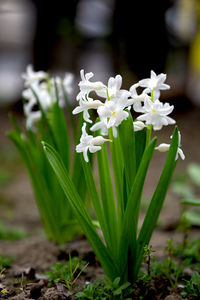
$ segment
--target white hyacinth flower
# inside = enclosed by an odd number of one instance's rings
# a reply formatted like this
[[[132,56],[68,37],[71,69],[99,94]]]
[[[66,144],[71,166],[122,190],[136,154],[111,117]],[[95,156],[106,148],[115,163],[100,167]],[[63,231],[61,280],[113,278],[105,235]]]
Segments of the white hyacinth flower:
[[[66,73],[63,79],[63,85],[67,93],[68,94],[72,94],[73,89],[72,84],[74,79],[74,75],[71,73]]]
[[[94,100],[94,102],[91,98],[87,101],[81,100],[79,102],[79,106],[75,108],[72,112],[74,114],[79,114],[77,113],[83,112],[83,117],[86,122],[92,123],[91,119],[90,121],[90,116],[88,112],[88,109],[97,109],[101,106],[104,105],[101,101],[97,100]]]
[[[32,65],[28,65],[26,71],[27,72],[22,74],[22,78],[23,78],[25,82],[24,83],[25,86],[27,87],[36,82],[38,82],[45,79],[47,77],[47,73],[43,71],[40,71],[36,72],[33,70],[33,66]]]
[[[160,152],[165,152],[169,150],[170,146],[170,144],[163,143],[161,144],[154,149],[158,150]],[[181,148],[179,146],[178,148],[175,160],[179,159],[178,158],[178,155],[180,155],[180,156],[183,161],[185,158],[185,156]]]
[[[147,79],[140,80],[139,82],[139,86],[145,88],[144,92],[146,93],[150,93],[153,92],[153,100],[158,99],[160,96],[160,90],[165,90],[170,88],[170,86],[164,83],[166,79],[166,74],[160,73],[162,74],[156,75],[157,74],[153,71],[151,71],[151,77]]]
[[[132,85],[129,90],[130,92],[131,99],[129,101],[129,105],[133,105],[133,108],[135,112],[143,112],[142,104],[144,101],[145,97],[148,97],[146,93],[142,92],[139,96],[136,89],[140,86],[139,85],[138,83],[133,85]]]
[[[181,148],[180,149],[181,145],[181,135],[179,130],[178,133],[178,148],[175,160],[179,159],[178,158],[179,155],[183,161],[185,158],[185,156]],[[160,152],[164,152],[169,151],[170,145],[171,144],[161,143],[159,146],[155,147],[155,150],[158,150]],[[172,137],[173,136],[169,137],[172,138]]]
[[[144,129],[146,127],[144,123],[140,121],[135,121],[134,123],[133,121],[134,129],[135,133],[136,131],[140,131]]]
[[[25,116],[26,116],[27,121],[26,122],[26,126],[29,130],[30,129],[32,125],[33,127],[35,122],[39,120],[41,117],[41,113],[38,107],[38,111],[33,111],[33,108],[38,105],[37,100],[35,94],[36,94],[42,107],[46,112],[48,109],[52,104],[52,99],[49,94],[47,88],[46,83],[43,83],[39,84],[36,82],[32,84],[31,83],[30,88],[29,88],[23,91],[22,96],[27,100],[27,104],[26,102],[23,107]]]
[[[128,112],[124,110],[128,105],[128,100],[127,93],[123,93],[120,98],[115,98],[112,100],[107,100],[104,105],[99,107],[97,110],[97,112],[100,118],[100,120],[107,124],[107,128],[113,127],[114,126],[116,127],[120,125],[122,121],[127,119],[129,114],[128,113]]]
[[[109,100],[114,98],[118,96],[122,83],[122,79],[121,75],[117,75],[114,77],[110,77],[108,81],[108,86],[101,90],[97,91],[96,92],[98,96],[105,98],[109,97]]]
[[[55,102],[57,97],[56,96],[55,83],[56,83],[58,95],[59,103],[60,108],[65,106],[65,101],[62,86],[63,83],[63,86],[67,94],[69,95],[71,94],[73,89],[72,90],[73,74],[69,73],[66,73],[64,79],[62,79],[58,76],[55,77],[50,80],[52,95],[54,101],[52,102]],[[47,90],[47,87],[46,88]]]
[[[144,100],[144,104],[143,108],[144,114],[138,117],[137,119],[141,121],[145,121],[146,123],[144,124],[148,125],[152,124],[154,130],[159,130],[164,126],[168,125],[175,124],[175,120],[167,116],[173,111],[174,106],[171,106],[167,103],[164,104],[158,100],[158,99],[153,102],[148,98],[145,98]]]
[[[34,111],[30,112],[27,116],[26,121],[26,127],[29,131],[30,129],[35,130],[35,126],[34,128],[35,122],[36,122],[40,120],[42,116],[41,111]]]
[[[100,130],[100,133],[105,136],[108,135],[108,130],[107,123],[103,122],[104,121],[100,121],[96,123],[90,128],[91,131],[95,131]],[[117,135],[117,130],[115,126],[114,127],[113,125],[112,130],[113,135],[116,139]]]
[[[88,162],[89,161],[88,156],[87,154],[88,150],[92,153],[93,153],[100,150],[103,143],[107,141],[111,141],[108,139],[106,139],[101,136],[93,137],[92,135],[88,135],[86,131],[86,123],[84,123],[82,127],[82,135],[80,139],[80,145],[79,143],[76,147],[76,151],[79,153],[83,152],[83,155],[86,162]]]
[[[88,81],[95,75],[91,72],[84,75],[84,70],[81,70],[80,72],[81,80],[78,85],[79,85],[80,91],[78,95],[77,96],[77,101],[83,100],[87,101],[89,97],[89,93],[93,91],[97,92],[96,93],[101,90],[106,88],[106,86],[101,82],[100,81],[96,82],[92,82]]]

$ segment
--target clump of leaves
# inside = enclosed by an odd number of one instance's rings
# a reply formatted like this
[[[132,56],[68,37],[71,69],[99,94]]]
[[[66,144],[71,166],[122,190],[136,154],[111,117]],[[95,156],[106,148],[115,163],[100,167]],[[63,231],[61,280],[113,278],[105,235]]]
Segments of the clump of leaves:
[[[68,262],[64,264],[60,263],[56,263],[56,265],[51,267],[51,271],[47,272],[47,274],[49,278],[51,284],[63,283],[70,292],[73,288],[74,284],[80,275],[88,265],[83,260],[79,260],[79,258],[75,257],[71,258],[71,256],[69,256],[69,260]]]
[[[166,246],[165,251],[167,255],[167,258],[162,261],[158,261],[157,257],[151,255],[154,251],[152,250],[152,246],[146,246],[144,250],[145,255],[144,256],[144,262],[146,262],[147,266],[147,271],[141,270],[139,278],[139,280],[144,282],[144,284],[148,285],[150,281],[154,281],[155,279],[156,278],[164,276],[168,279],[170,284],[172,288],[176,290],[177,288],[178,281],[183,273],[183,269],[180,265],[174,258],[174,247],[171,239],[169,239]]]
[[[11,262],[13,261],[13,257],[6,257],[0,254],[0,269],[10,268],[11,266]]]
[[[191,279],[189,280],[185,280],[185,284],[181,285],[178,286],[184,290],[181,293],[182,296],[186,296],[190,295],[195,297],[199,297],[196,299],[199,299],[200,295],[200,274],[198,272],[194,271],[192,274]]]
[[[199,195],[200,191],[200,165],[198,164],[193,163],[189,165],[187,169],[186,174],[177,176],[176,180],[174,181],[173,188],[174,193],[179,197],[182,204],[182,213],[181,218],[182,218],[186,219],[189,223],[190,225],[199,226],[200,226],[200,217],[199,219],[200,211],[199,207],[200,205],[200,199]]]
[[[174,255],[179,258],[180,258],[183,264],[186,265],[191,266],[196,265],[194,266],[200,268],[200,240],[197,238],[191,241],[188,241],[185,245],[181,244],[174,246]]]
[[[174,257],[174,248],[172,239],[169,239],[166,246],[165,251],[167,254],[167,258],[161,262],[154,262],[154,264],[152,264],[152,275],[156,276],[161,275],[163,275],[167,277],[169,281],[172,288],[176,290],[177,288],[178,281],[180,277],[183,273],[184,271],[180,264],[180,263],[173,259]]]
[[[128,300],[133,299],[130,296],[133,290],[130,286],[130,283],[128,282],[121,284],[120,283],[120,279],[118,276],[113,282],[106,278],[106,277],[101,281],[97,281],[93,283],[86,283],[83,288],[83,291],[81,291],[75,294],[75,299],[90,300],[117,300],[124,299]]]
[[[5,240],[13,240],[22,239],[28,237],[28,235],[26,231],[22,229],[11,228],[6,226],[2,223],[0,221],[0,239]]]

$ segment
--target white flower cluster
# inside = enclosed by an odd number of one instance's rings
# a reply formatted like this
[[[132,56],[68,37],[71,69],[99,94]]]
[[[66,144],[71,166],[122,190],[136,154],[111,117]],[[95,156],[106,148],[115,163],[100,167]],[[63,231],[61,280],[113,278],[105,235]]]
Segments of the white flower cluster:
[[[122,83],[122,77],[119,75],[109,78],[107,86],[100,81],[92,82],[90,80],[94,75],[92,72],[84,74],[84,70],[80,70],[81,80],[79,84],[80,91],[77,96],[77,101],[79,101],[79,105],[73,110],[73,114],[77,114],[83,111],[83,117],[86,122],[92,123],[89,112],[90,109],[95,109],[100,120],[90,127],[91,132],[92,131],[100,130],[100,132],[103,136],[108,135],[108,129],[112,127],[113,137],[117,137],[117,128],[121,123],[123,121],[127,119],[129,114],[128,112],[132,107],[134,111],[141,114],[134,123],[134,130],[138,131],[151,124],[154,130],[160,130],[163,126],[175,124],[175,120],[174,120],[168,116],[173,110],[174,107],[169,105],[169,103],[164,104],[158,99],[160,95],[160,90],[170,89],[169,85],[165,84],[166,74],[162,74],[156,75],[155,72],[151,71],[151,78],[141,80],[136,84],[132,85],[129,90],[121,89]],[[86,131],[86,123],[84,123],[82,130],[82,135],[80,140],[80,144],[76,146],[76,152],[83,152],[85,160],[88,161],[87,152],[88,150],[93,153],[101,149],[101,145],[108,140],[103,138],[100,136],[94,138],[92,135],[88,135]],[[101,99],[93,99],[90,92],[94,92]],[[137,93],[137,87],[144,88],[143,92],[140,94]]]
[[[35,110],[35,107],[37,107],[37,103],[36,94],[44,111],[47,111],[56,100],[56,94],[54,81],[55,81],[58,89],[59,106],[64,106],[64,96],[62,87],[62,83],[67,94],[71,94],[72,90],[72,86],[71,86],[73,79],[73,75],[67,72],[63,80],[57,76],[54,78],[49,78],[48,74],[42,71],[34,72],[32,65],[28,65],[27,68],[26,73],[22,74],[22,78],[24,79],[24,83],[25,89],[22,94],[23,98],[27,101],[24,105],[24,113],[26,117],[26,125],[27,129],[34,128],[34,123],[41,118],[41,112],[39,109]]]

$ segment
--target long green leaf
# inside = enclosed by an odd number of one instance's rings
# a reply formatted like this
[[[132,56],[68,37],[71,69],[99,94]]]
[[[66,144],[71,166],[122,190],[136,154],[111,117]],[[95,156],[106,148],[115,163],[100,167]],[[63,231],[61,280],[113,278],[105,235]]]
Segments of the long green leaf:
[[[57,225],[52,217],[52,210],[49,210],[49,198],[47,194],[45,194],[46,189],[45,188],[45,184],[42,184],[43,179],[41,176],[40,172],[37,172],[36,163],[37,165],[37,159],[35,159],[34,148],[29,146],[29,142],[18,132],[14,131],[9,131],[8,135],[15,145],[19,152],[27,170],[32,184],[38,206],[45,229],[49,238],[55,240],[58,238],[57,229]],[[44,201],[47,201],[47,206],[45,205]]]
[[[54,170],[57,177],[70,203],[73,208],[77,218],[82,228],[101,263],[104,269],[106,274],[112,279],[116,278],[119,274],[119,270],[113,259],[111,254],[105,246],[96,231],[93,225],[90,217],[87,212],[73,183],[69,176],[65,167],[60,157],[56,151],[49,145],[45,143],[43,143],[44,150],[51,165]]]
[[[126,122],[122,122],[120,125],[118,130],[120,139],[121,147],[123,151],[123,155],[125,167],[125,174],[127,185],[126,190],[127,188],[128,195],[129,193],[131,188],[131,184],[133,183],[136,173],[136,161],[135,140],[135,133],[133,127],[133,120],[131,115],[129,111],[129,116]]]
[[[161,176],[156,189],[152,198],[147,212],[137,241],[137,248],[136,263],[134,273],[134,278],[136,278],[139,269],[143,258],[144,246],[148,244],[150,240],[153,231],[155,227],[162,208],[163,203],[169,186],[176,163],[175,158],[177,153],[178,145],[178,128],[176,127],[174,131],[173,136],[168,154],[166,160]]]
[[[110,172],[110,168],[109,164],[107,150],[106,145],[105,143],[102,147],[101,151],[97,151],[98,162],[99,178],[100,182],[101,194],[104,216],[104,218],[106,221],[109,232],[111,242],[112,246],[113,254],[116,258],[117,253],[116,252],[116,245],[118,241],[118,234],[117,217],[115,201],[112,182]]]
[[[115,189],[117,201],[117,205],[118,223],[119,229],[120,231],[122,221],[122,217],[124,210],[125,206],[123,200],[123,185],[124,161],[121,147],[120,143],[119,138],[115,138],[113,135],[111,127],[109,130],[109,137],[112,141],[110,144],[110,150],[112,162],[113,176],[114,174]]]
[[[139,168],[142,157],[146,146],[147,132],[145,127],[143,130],[135,132],[135,144],[136,166],[136,173],[138,169]]]
[[[52,106],[50,111],[48,115],[49,121],[57,147],[58,151],[60,154],[67,169],[69,170],[69,165],[70,161],[69,156],[70,158],[70,146],[68,129],[66,124],[66,120],[63,112],[58,103],[59,102],[55,102]]]
[[[110,240],[108,232],[109,232],[106,222],[103,215],[102,207],[98,192],[96,188],[95,182],[93,176],[92,169],[90,163],[86,163],[82,156],[82,158],[81,160],[83,168],[87,186],[88,187],[88,191],[94,207],[95,212],[101,227],[107,246],[110,247]]]
[[[132,280],[133,267],[135,263],[136,247],[137,226],[138,220],[138,214],[140,205],[140,201],[145,179],[147,173],[148,167],[152,157],[156,141],[155,137],[148,146],[144,152],[139,168],[134,181],[132,187],[128,201],[124,216],[124,220],[121,237],[120,246],[120,251],[119,256],[121,268],[123,269],[123,273],[127,273],[125,268],[128,268],[129,277],[128,280]],[[126,261],[128,255],[129,251],[129,261]]]

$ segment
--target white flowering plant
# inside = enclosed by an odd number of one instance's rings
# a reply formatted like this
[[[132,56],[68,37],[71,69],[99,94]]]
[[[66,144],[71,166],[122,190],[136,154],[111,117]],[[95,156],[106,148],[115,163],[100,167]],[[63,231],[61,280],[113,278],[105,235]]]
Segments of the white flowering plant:
[[[179,154],[183,160],[184,156],[180,143],[180,134],[177,127],[175,127],[170,144],[162,144],[156,147],[156,137],[151,138],[152,129],[156,131],[167,125],[175,124],[175,120],[168,116],[174,108],[167,103],[163,104],[159,99],[160,91],[170,87],[165,83],[166,78],[165,74],[156,75],[152,70],[151,78],[142,80],[131,86],[129,90],[121,89],[122,83],[122,78],[119,74],[115,78],[111,77],[106,85],[101,82],[90,82],[93,73],[85,74],[81,69],[81,80],[79,84],[80,91],[77,97],[79,105],[73,110],[73,114],[83,113],[84,122],[80,142],[76,147],[76,152],[81,153],[85,179],[93,206],[96,219],[92,218],[79,195],[77,187],[73,183],[62,159],[53,147],[43,142],[44,150],[70,203],[83,230],[95,252],[106,274],[112,280],[120,276],[122,282],[132,282],[137,279],[138,272],[143,259],[144,248],[149,242],[159,216],[176,163]],[[155,149],[162,152],[168,151],[165,164],[156,188],[151,200],[142,225],[139,230],[138,224],[143,187],[150,162]],[[97,153],[98,177],[91,164],[89,153]],[[142,93],[138,94],[138,87],[145,88]],[[91,109],[97,113],[90,114]],[[91,116],[97,116],[96,120]],[[138,117],[136,113],[141,113]]]
[[[81,197],[84,198],[86,189],[83,170],[80,161],[80,156],[76,153],[71,153],[71,148],[81,131],[82,121],[80,115],[78,127],[72,114],[72,109],[69,101],[69,97],[72,91],[72,83],[73,77],[71,73],[67,73],[63,80],[59,77],[52,78],[46,73],[42,71],[35,72],[30,64],[23,76],[25,88],[22,94],[24,103],[23,105],[26,122],[25,131],[20,129],[13,116],[11,118],[14,128],[8,135],[17,148],[23,160],[29,175],[43,224],[48,238],[62,244],[81,232],[71,207],[58,181],[56,180],[55,175],[47,160],[40,141],[45,140],[55,148],[61,156],[66,167],[76,187],[78,187]],[[63,108],[66,104],[68,120],[66,120],[65,114]],[[70,137],[69,128],[72,128],[73,135]]]

